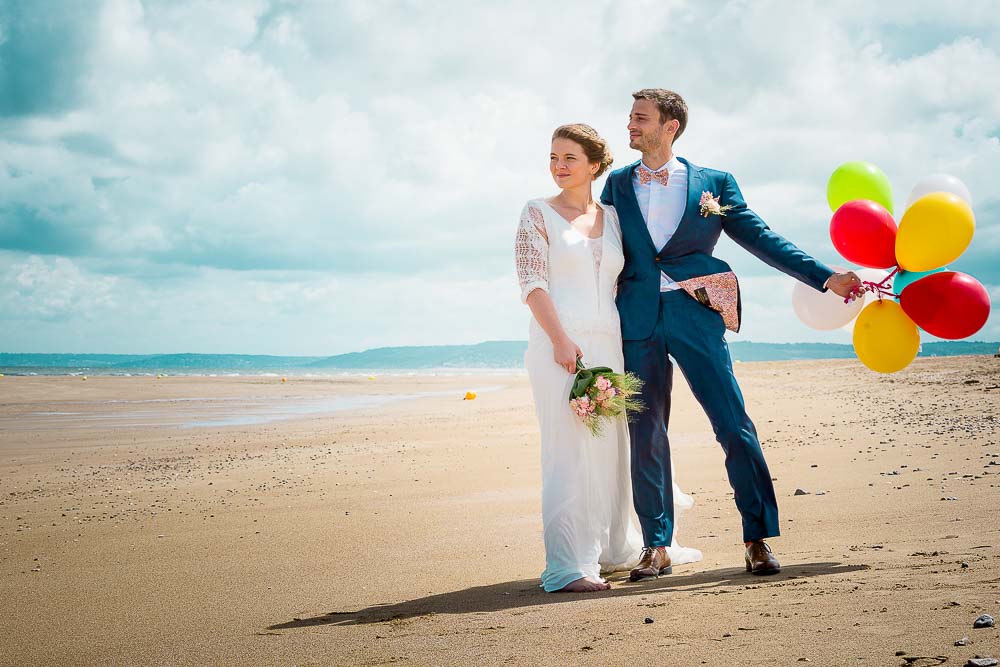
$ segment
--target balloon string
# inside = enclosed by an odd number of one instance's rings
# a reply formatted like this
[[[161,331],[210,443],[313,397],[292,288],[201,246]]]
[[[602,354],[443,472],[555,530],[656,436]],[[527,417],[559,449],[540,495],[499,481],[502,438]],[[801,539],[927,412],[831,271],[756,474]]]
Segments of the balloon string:
[[[867,292],[874,292],[880,301],[885,297],[899,298],[899,295],[895,294],[886,284],[900,271],[898,265],[890,274],[877,283],[870,281],[862,281],[862,287],[857,288],[852,294],[844,299],[845,304],[850,302],[854,298],[860,298]]]

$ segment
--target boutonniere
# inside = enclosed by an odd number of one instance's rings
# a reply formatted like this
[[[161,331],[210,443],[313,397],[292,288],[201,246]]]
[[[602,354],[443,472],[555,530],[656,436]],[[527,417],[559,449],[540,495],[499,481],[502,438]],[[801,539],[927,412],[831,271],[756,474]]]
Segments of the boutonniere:
[[[730,205],[721,206],[719,202],[720,196],[713,196],[711,192],[707,191],[703,191],[700,201],[700,212],[702,216],[707,218],[710,215],[714,215],[725,216],[727,211],[734,207]]]

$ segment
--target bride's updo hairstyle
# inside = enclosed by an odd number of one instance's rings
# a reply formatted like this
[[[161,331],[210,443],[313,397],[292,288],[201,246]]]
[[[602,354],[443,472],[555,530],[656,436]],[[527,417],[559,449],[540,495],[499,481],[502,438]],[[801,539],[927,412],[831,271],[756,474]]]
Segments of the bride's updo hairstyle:
[[[561,138],[573,141],[581,146],[589,162],[599,164],[598,169],[594,176],[595,179],[601,176],[613,162],[613,156],[606,140],[599,135],[591,126],[581,123],[561,125],[553,133],[552,139]]]

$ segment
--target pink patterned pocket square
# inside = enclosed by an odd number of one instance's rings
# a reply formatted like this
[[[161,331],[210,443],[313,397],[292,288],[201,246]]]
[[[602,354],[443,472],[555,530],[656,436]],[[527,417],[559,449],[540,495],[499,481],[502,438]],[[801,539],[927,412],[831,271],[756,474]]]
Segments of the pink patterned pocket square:
[[[739,289],[737,279],[733,271],[729,271],[689,279],[678,283],[685,291],[698,301],[709,308],[721,313],[726,328],[734,332],[738,332],[740,324]]]

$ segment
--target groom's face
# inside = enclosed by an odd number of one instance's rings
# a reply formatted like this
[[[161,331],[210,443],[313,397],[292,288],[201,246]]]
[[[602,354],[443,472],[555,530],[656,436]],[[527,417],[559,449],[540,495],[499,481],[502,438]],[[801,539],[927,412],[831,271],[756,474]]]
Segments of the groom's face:
[[[665,141],[671,141],[665,136],[674,121],[668,120],[665,124],[661,122],[661,117],[657,104],[650,100],[640,98],[635,100],[630,115],[628,126],[630,142],[630,147],[643,152],[658,150],[662,147]]]

